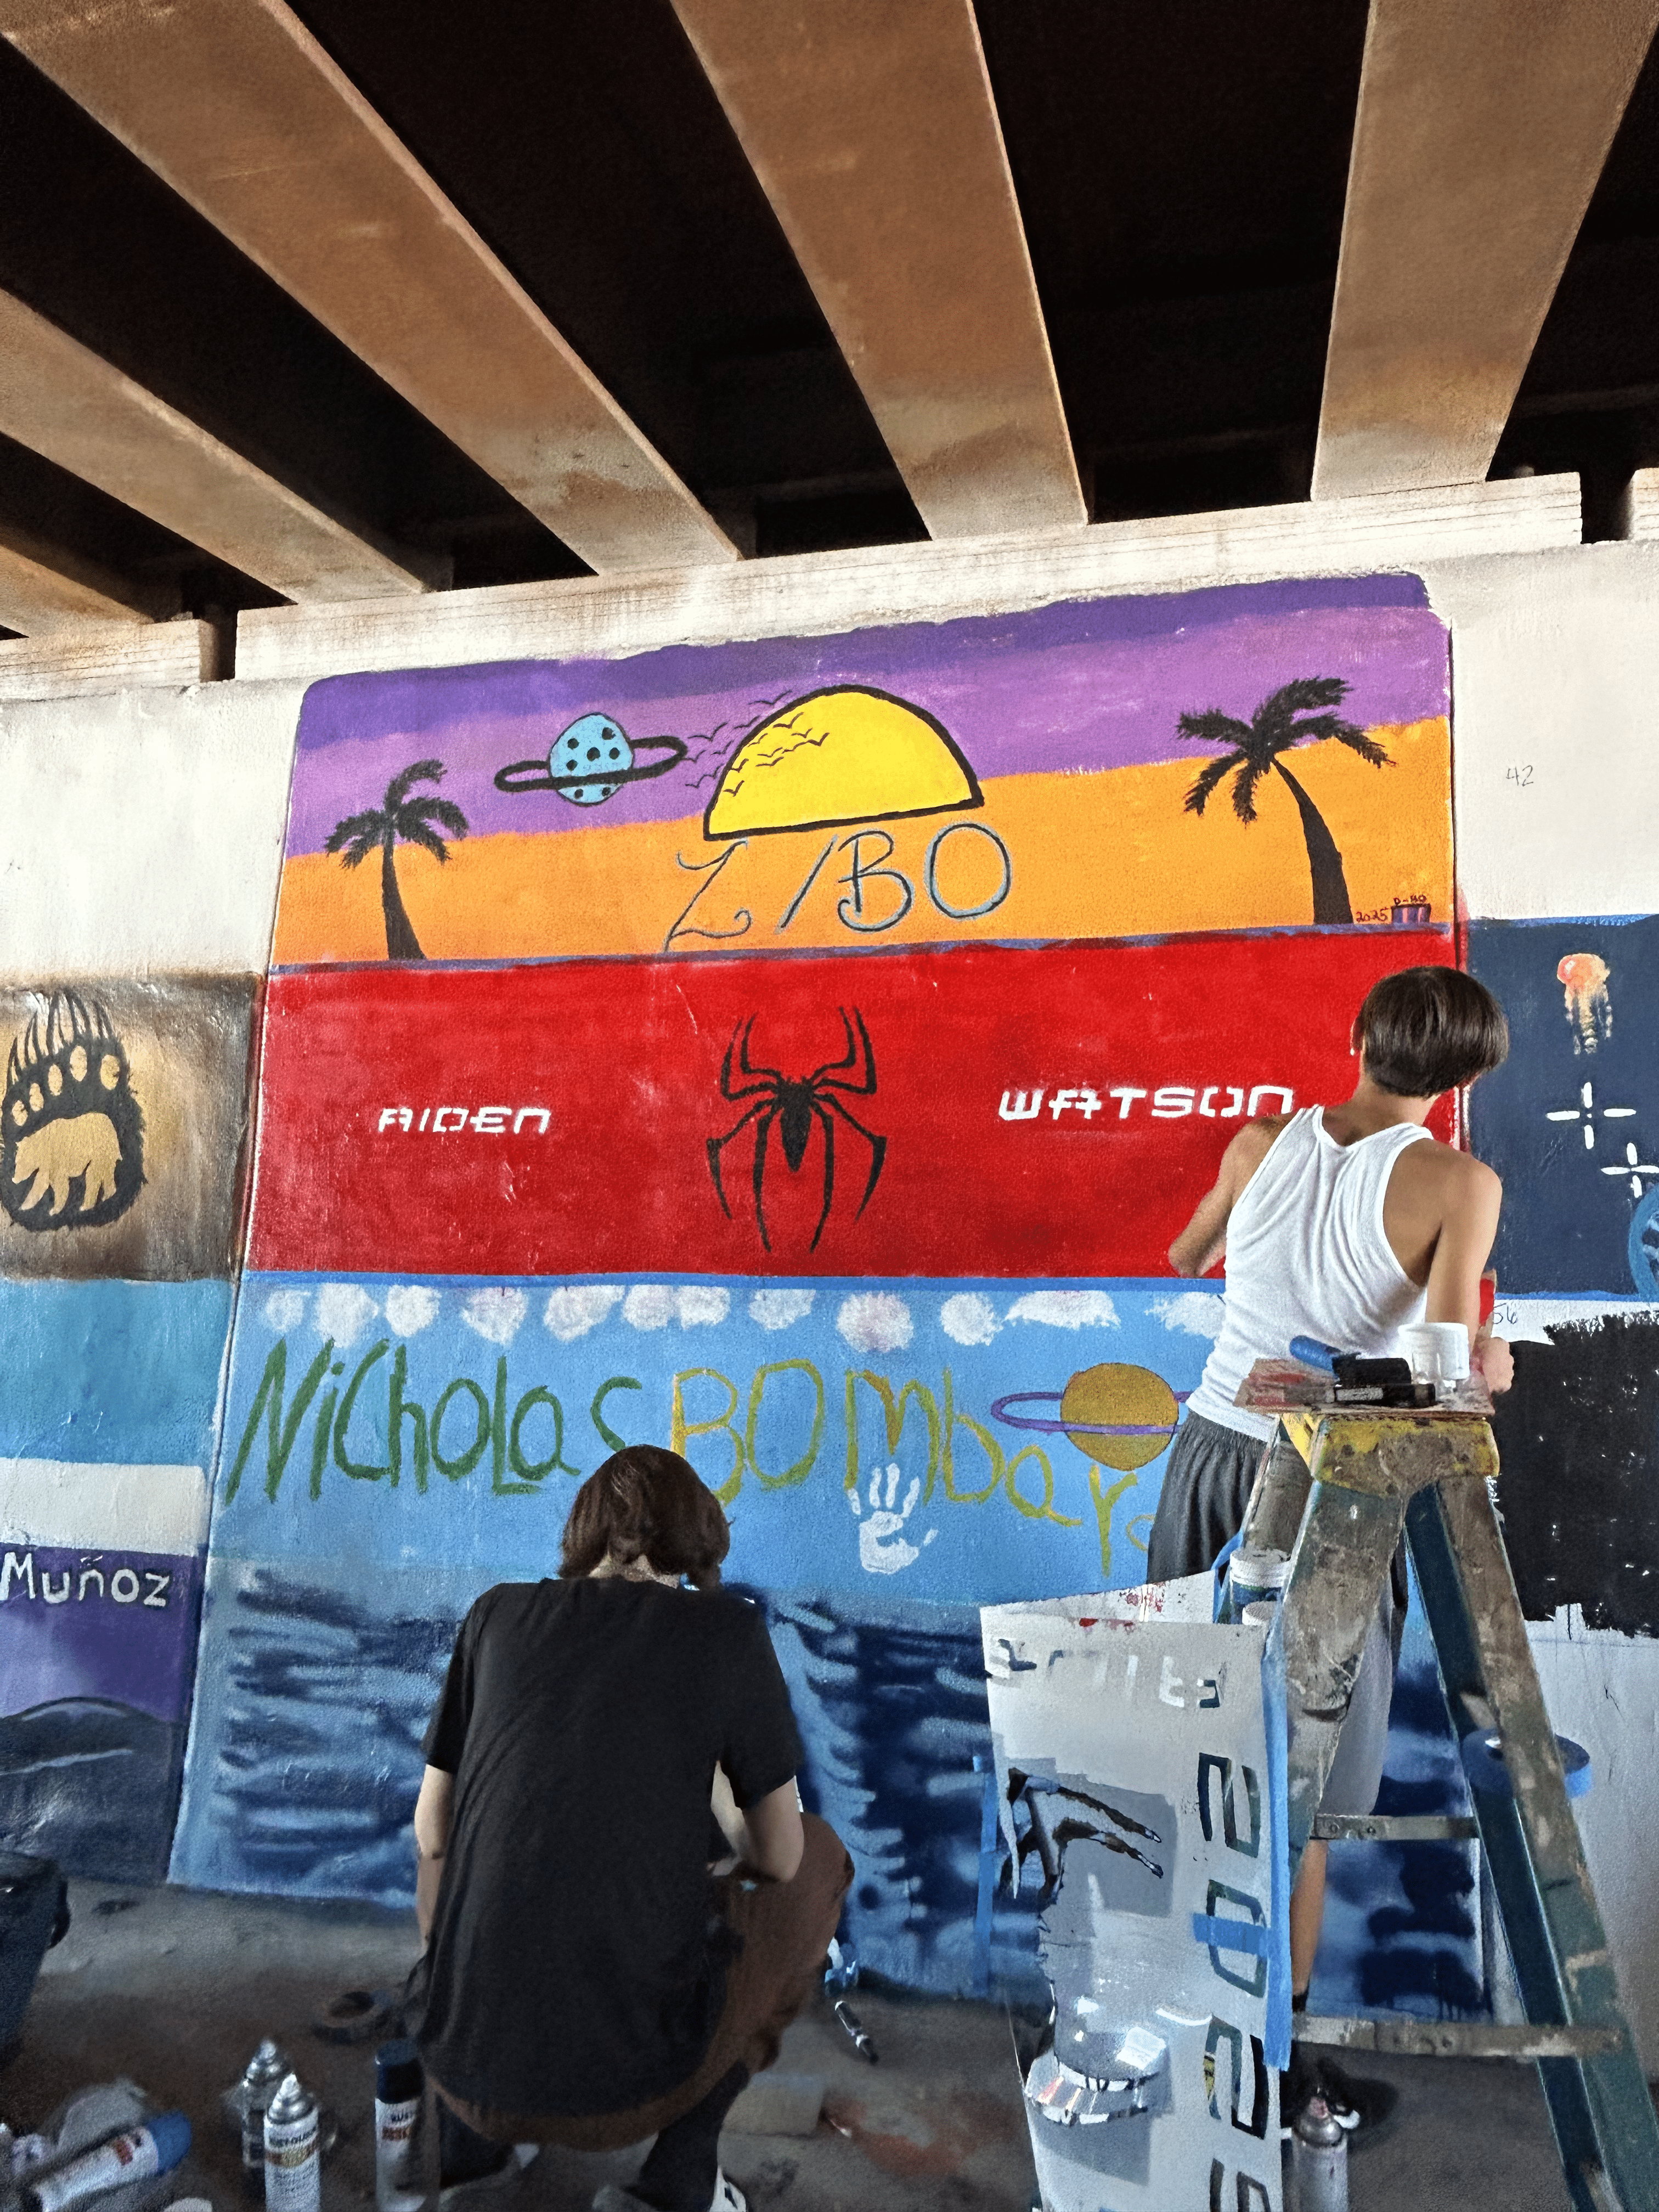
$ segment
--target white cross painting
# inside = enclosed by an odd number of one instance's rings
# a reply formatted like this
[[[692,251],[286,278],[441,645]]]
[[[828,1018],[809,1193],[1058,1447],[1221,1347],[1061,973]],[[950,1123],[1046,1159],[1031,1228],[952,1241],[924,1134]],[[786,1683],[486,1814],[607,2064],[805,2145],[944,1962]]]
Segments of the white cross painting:
[[[1039,1954],[1055,2001],[1053,2035],[1029,2067],[1025,2107],[1045,2212],[1281,2212],[1277,2068],[1288,2058],[1289,1986],[1282,1701],[1263,1695],[1263,1630],[1208,1622],[1210,1577],[1107,1596],[981,1609],[1003,1836],[1017,1888],[1039,1890]]]

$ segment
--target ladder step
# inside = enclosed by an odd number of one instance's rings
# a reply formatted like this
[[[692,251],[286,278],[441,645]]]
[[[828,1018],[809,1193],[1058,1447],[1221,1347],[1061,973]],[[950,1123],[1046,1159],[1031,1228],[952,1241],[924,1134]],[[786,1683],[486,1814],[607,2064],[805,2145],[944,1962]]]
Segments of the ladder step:
[[[1479,1824],[1472,1815],[1437,1815],[1407,1816],[1338,1814],[1316,1816],[1311,1832],[1315,1840],[1360,1840],[1370,1842],[1436,1842],[1478,1840]]]
[[[1384,2020],[1359,2017],[1297,2015],[1292,2023],[1296,2040],[1305,2045],[1407,2056],[1504,2059],[1525,2063],[1553,2058],[1583,2058],[1612,2053],[1622,2047],[1620,2032],[1615,2028],[1528,2024],[1514,2025],[1420,2020],[1402,2016]]]

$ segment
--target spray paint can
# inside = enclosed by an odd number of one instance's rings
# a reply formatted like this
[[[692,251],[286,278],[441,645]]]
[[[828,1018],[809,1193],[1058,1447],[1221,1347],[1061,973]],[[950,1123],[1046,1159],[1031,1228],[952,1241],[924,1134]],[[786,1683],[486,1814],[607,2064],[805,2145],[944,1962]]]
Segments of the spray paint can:
[[[1348,2212],[1347,2141],[1343,2130],[1332,2115],[1324,2097],[1316,2091],[1294,2122],[1292,2135],[1291,2197],[1294,2212]]]
[[[21,2198],[25,2212],[59,2212],[118,2187],[168,2172],[180,2162],[190,2148],[192,2133],[186,2115],[176,2111],[159,2114],[138,2128],[129,2130],[86,2151],[23,2187]]]
[[[425,2075],[413,2041],[399,2039],[380,2045],[376,2052],[375,2119],[375,2192],[378,2212],[418,2212],[425,2198],[422,2169],[422,2142]]]
[[[317,2100],[291,2071],[284,2076],[265,2108],[264,2124],[264,2185],[267,2212],[320,2212],[319,2121]]]
[[[266,2105],[289,2069],[289,2063],[274,2039],[263,2039],[246,2069],[236,2096],[240,2112],[240,2163],[244,2193],[256,2199],[264,2198],[264,2124]]]
[[[842,1999],[835,2002],[832,2008],[834,2015],[860,2054],[872,2064],[878,2063],[878,2054],[871,2037],[848,2004]]]

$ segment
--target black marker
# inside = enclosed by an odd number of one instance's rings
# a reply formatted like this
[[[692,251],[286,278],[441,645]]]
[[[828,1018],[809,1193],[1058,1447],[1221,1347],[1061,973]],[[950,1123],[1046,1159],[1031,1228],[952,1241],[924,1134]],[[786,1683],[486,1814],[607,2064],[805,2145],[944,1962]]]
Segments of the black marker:
[[[860,2054],[872,2064],[878,2063],[878,2055],[868,2033],[844,2000],[836,2001],[833,2008],[834,2014]]]

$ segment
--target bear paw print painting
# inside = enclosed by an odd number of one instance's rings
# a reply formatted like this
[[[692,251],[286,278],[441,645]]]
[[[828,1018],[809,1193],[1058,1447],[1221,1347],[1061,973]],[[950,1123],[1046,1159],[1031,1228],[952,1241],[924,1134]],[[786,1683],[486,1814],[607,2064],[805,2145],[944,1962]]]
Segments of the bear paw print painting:
[[[66,989],[55,991],[10,1048],[0,1120],[0,1202],[13,1222],[31,1231],[90,1228],[112,1223],[131,1209],[143,1185],[143,1112],[133,1093],[126,1052],[103,1006]]]

